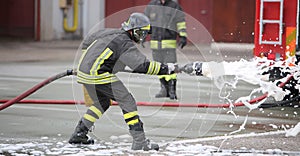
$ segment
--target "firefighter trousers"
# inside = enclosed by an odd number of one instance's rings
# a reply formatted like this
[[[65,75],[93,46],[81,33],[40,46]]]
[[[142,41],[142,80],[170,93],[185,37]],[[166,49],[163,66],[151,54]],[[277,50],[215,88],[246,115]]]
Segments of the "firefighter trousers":
[[[105,111],[109,108],[111,104],[111,100],[112,100],[116,101],[122,110],[124,117],[126,123],[130,126],[138,123],[141,122],[137,113],[137,108],[135,99],[121,81],[117,81],[107,84],[84,84],[84,86],[93,102],[93,104],[91,105],[82,119],[87,128],[91,128],[96,120],[100,118]]]

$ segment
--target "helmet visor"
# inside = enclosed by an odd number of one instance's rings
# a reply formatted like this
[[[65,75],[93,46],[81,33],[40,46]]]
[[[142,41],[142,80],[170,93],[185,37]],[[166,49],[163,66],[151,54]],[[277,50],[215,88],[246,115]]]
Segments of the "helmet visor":
[[[133,34],[134,32],[134,38],[137,43],[143,43],[149,32],[149,30],[138,29],[134,29]]]

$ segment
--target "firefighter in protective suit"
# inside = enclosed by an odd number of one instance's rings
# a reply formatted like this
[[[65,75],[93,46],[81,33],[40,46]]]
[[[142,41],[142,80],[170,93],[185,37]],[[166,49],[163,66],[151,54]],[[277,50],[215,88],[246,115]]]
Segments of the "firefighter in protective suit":
[[[128,20],[122,23],[122,29],[108,29],[100,30],[90,35],[83,41],[82,48],[82,55],[80,59],[77,71],[77,81],[84,86],[93,102],[79,122],[74,132],[69,140],[69,144],[92,144],[93,140],[88,137],[88,133],[96,120],[99,119],[111,104],[111,100],[116,101],[122,110],[125,122],[128,124],[130,133],[133,138],[132,150],[158,150],[158,144],[150,144],[150,142],[145,136],[143,125],[137,111],[136,101],[121,81],[116,77],[115,73],[124,70],[125,66],[131,68],[134,73],[139,73],[153,75],[162,75],[174,73],[176,70],[177,66],[173,64],[162,64],[158,62],[148,60],[137,48],[135,43],[142,43],[150,31],[150,22],[147,16],[141,13],[132,13]]]
[[[187,38],[185,16],[179,4],[171,0],[151,0],[147,6],[145,10],[145,14],[149,17],[151,23],[152,29],[150,44],[152,51],[153,60],[157,61],[161,63],[176,63],[177,61],[176,51],[177,43],[177,36],[179,36],[179,40],[178,44],[182,49],[187,43]],[[175,72],[174,74],[170,75],[166,75],[158,76],[161,84],[161,89],[158,94],[154,96],[158,98],[163,97],[168,97],[172,100],[177,100],[176,89],[176,82],[177,76]]]

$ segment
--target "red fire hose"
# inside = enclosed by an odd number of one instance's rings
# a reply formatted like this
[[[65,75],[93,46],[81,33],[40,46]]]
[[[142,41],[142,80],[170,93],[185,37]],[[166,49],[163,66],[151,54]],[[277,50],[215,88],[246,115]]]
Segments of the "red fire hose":
[[[21,103],[40,104],[84,104],[84,102],[82,101],[62,100],[21,100],[23,99],[46,85],[56,80],[69,75],[74,75],[74,74],[73,70],[67,70],[67,71],[56,75],[49,78],[30,89],[22,94],[10,100],[0,100],[0,103],[5,103],[0,106],[0,111],[6,108],[15,103]],[[221,107],[227,107],[225,108],[232,106],[229,104],[218,104],[198,103],[191,103],[161,102],[137,102],[138,107],[139,106],[151,106],[172,107],[208,107],[212,108]],[[269,93],[266,93],[262,95],[249,101],[250,104],[256,103],[266,98],[268,94]],[[278,87],[282,87],[294,76],[290,75],[285,82],[280,83]],[[236,107],[239,106],[243,106],[245,105],[241,102],[237,103],[235,103],[232,105]],[[113,101],[113,105],[117,105],[117,103]]]
[[[214,108],[219,107],[223,107],[227,108],[230,107],[230,104],[218,104],[200,103],[185,103],[167,102],[137,102],[137,105],[140,106],[153,106],[172,107],[209,107]],[[63,100],[62,100],[22,100],[14,103],[33,104],[62,104],[69,105],[80,104],[84,104],[84,101]],[[257,98],[252,99],[249,103],[252,104],[260,101],[267,97],[267,94],[263,94],[263,95]],[[235,106],[241,106],[245,105],[241,102],[237,103],[232,104]],[[0,103],[8,102],[10,100],[0,100]],[[117,102],[113,102],[112,105],[118,105]]]
[[[13,104],[18,102],[26,97],[30,95],[39,89],[52,82],[56,80],[69,75],[73,75],[74,74],[73,70],[67,70],[67,71],[60,73],[49,78],[36,85],[32,88],[28,90],[20,95],[12,99],[7,101],[3,104],[0,107],[0,111],[12,105]]]

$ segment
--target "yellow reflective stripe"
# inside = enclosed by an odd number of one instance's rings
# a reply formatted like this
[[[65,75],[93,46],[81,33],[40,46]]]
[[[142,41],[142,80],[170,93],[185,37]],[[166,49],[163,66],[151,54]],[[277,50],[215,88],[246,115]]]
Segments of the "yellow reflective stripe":
[[[128,119],[138,115],[137,111],[133,111],[135,112],[131,112],[124,114],[124,119]]]
[[[86,114],[82,117],[85,119],[89,121],[94,123],[96,120],[96,118],[88,114]]]
[[[151,61],[149,66],[148,69],[147,73],[145,74],[153,75],[157,75],[159,73],[160,69],[160,63],[152,61]]]
[[[115,82],[120,80],[113,74],[111,74],[107,72],[101,74],[97,76],[89,75],[84,73],[80,71],[78,71],[77,76],[77,81],[82,83],[91,84],[105,84]]]
[[[130,23],[130,17],[127,22],[126,20],[124,23],[124,24],[128,26]]]
[[[102,115],[102,114],[100,110],[94,106],[89,107],[90,110],[95,113],[98,117],[99,119]]]
[[[291,57],[295,55],[296,49],[296,28],[294,27],[287,27],[286,30],[286,53],[288,54],[287,57]]]
[[[176,48],[176,40],[162,40],[162,49],[167,48]]]
[[[179,32],[179,36],[182,36],[187,37],[187,33],[185,32]]]
[[[287,45],[291,43],[292,41],[296,40],[296,29],[292,29],[287,33],[286,37],[287,35],[286,39],[286,43]]]
[[[174,73],[174,74],[169,75],[166,79],[167,81],[175,79],[177,79],[177,74]]]
[[[86,79],[79,77],[78,77],[77,81],[81,83],[88,84],[106,84],[118,81],[120,80],[116,77],[106,78],[107,79],[93,80]]]
[[[162,40],[161,42],[161,47],[162,49],[167,48],[176,48],[176,40]],[[158,46],[160,43],[156,40],[151,40],[150,43],[150,48],[153,49],[158,49],[159,46]]]
[[[167,75],[163,75],[159,76],[160,79],[163,78],[167,81],[169,81],[173,79],[177,79],[177,74],[173,73],[175,74]]]
[[[148,69],[147,73],[145,74],[153,75],[157,75],[159,73],[160,69],[160,63],[159,62],[151,61],[149,66]]]
[[[98,40],[93,41],[88,47],[87,50],[88,51]]]
[[[160,79],[165,78],[167,76],[165,75],[161,75],[157,77]]]
[[[150,42],[150,48],[153,49],[158,49],[158,41],[152,40]]]
[[[145,74],[151,74],[153,70],[154,66],[154,62],[150,62],[147,73]]]
[[[115,75],[108,72],[103,73],[98,75],[89,75],[80,71],[78,71],[77,76],[80,77],[87,79],[93,80],[97,80],[102,79],[115,77]]]
[[[82,52],[83,53],[80,58],[78,65],[78,70],[80,65],[81,64],[83,59],[85,56],[87,52],[87,50],[85,49],[83,49]]]
[[[138,123],[140,121],[137,119],[133,120],[130,121],[126,123],[129,125],[133,125]]]
[[[159,73],[160,69],[161,66],[159,62],[155,62],[154,65],[155,63],[154,69],[152,73],[152,75],[157,75]]]
[[[110,48],[106,48],[96,60],[91,69],[90,72],[91,75],[98,75],[97,71],[99,70],[101,65],[103,64],[105,60],[109,58],[113,53]]]
[[[186,29],[186,22],[178,22],[177,25],[177,30],[179,31],[183,29]]]
[[[146,26],[141,28],[143,30],[150,30],[150,24]]]
[[[120,80],[118,79],[111,79],[97,80],[91,80],[81,79],[76,80],[81,83],[88,84],[106,84],[116,82]]]
[[[83,54],[81,56],[79,61],[78,68],[79,70],[79,67],[88,50],[99,40],[96,40],[92,42],[93,43],[89,45],[87,49],[82,49]]]

